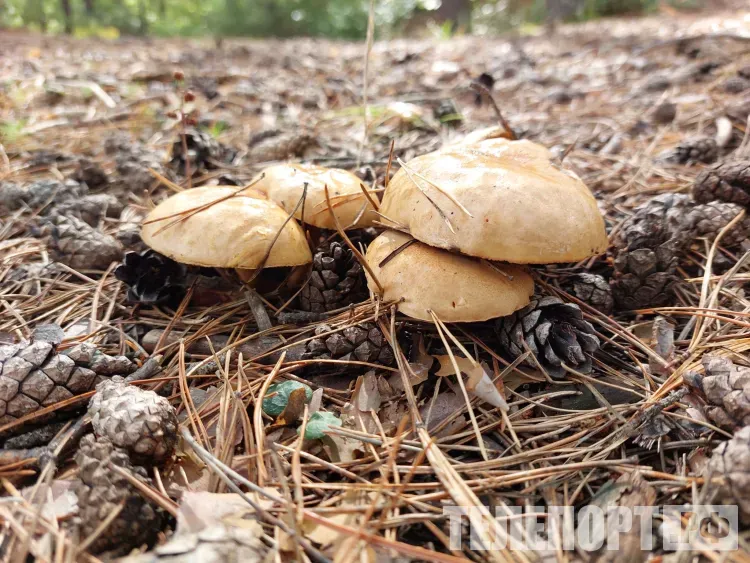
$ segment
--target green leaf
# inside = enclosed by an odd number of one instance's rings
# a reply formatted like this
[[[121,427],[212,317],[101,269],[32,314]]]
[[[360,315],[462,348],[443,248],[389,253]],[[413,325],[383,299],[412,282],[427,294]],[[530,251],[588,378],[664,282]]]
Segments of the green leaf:
[[[338,427],[342,426],[342,421],[332,413],[323,411],[319,411],[311,415],[307,422],[306,429],[304,436],[305,439],[319,439],[323,438],[330,427]],[[301,426],[298,430],[298,435],[301,431]]]
[[[276,417],[282,413],[288,404],[290,394],[295,390],[301,388],[305,388],[306,403],[309,403],[312,397],[312,389],[307,385],[294,381],[286,381],[274,384],[269,387],[267,393],[263,399],[262,408],[267,415]]]

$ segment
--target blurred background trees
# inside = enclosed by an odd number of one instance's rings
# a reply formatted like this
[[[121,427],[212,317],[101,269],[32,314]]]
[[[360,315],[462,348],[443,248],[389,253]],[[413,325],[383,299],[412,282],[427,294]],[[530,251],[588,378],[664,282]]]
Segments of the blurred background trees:
[[[106,36],[131,35],[198,35],[262,37],[319,36],[347,39],[364,37],[367,23],[368,0],[37,0],[0,0],[0,27],[29,27],[48,32]],[[668,3],[680,8],[698,7],[698,0],[376,0],[377,29],[380,37],[420,34],[447,36],[457,33],[489,33],[506,31],[525,23],[590,19],[601,16],[644,13],[657,9],[660,3]]]

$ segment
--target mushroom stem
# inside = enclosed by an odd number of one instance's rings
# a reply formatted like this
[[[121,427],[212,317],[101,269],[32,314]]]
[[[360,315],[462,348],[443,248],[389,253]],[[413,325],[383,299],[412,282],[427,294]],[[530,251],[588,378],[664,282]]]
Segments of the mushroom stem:
[[[258,293],[252,288],[246,286],[245,295],[257,325],[259,332],[270,330],[273,326],[267,311]]]

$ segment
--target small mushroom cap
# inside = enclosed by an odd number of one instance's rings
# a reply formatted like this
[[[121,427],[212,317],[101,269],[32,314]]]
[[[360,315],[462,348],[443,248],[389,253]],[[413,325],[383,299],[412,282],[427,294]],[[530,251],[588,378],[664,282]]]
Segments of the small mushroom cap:
[[[366,261],[383,287],[385,300],[398,302],[398,309],[405,314],[416,319],[431,321],[430,309],[442,320],[448,322],[475,322],[508,315],[528,304],[534,291],[533,280],[523,267],[510,264],[495,264],[442,250],[415,241],[382,264],[393,252],[412,239],[408,235],[395,231],[385,231],[369,245],[366,255]],[[378,287],[367,273],[368,287],[374,292],[378,292]]]
[[[263,266],[268,267],[293,266],[311,262],[312,256],[303,231],[293,218],[286,224],[274,244],[274,239],[289,215],[275,203],[259,197],[252,197],[252,192],[234,187],[200,187],[180,192],[163,201],[147,215],[141,233],[143,241],[153,249],[181,263],[210,267],[253,269]],[[217,202],[195,213],[195,210],[212,202]],[[179,218],[178,213],[187,217],[167,227]],[[267,261],[262,262],[271,247]]]
[[[388,185],[379,211],[384,215],[383,222],[393,221],[392,228],[406,231],[419,240],[430,245],[484,258],[522,264],[539,264],[577,261],[604,252],[608,245],[604,222],[595,199],[587,187],[574,173],[565,171],[553,163],[548,149],[532,142],[491,139],[472,145],[456,145],[415,158],[395,174]]]
[[[304,184],[308,183],[303,219],[301,206],[295,213],[295,218],[311,225],[321,228],[335,230],[336,226],[330,214],[326,200],[325,187],[327,186],[333,209],[343,229],[369,227],[377,217],[372,206],[360,187],[361,179],[346,170],[319,166],[286,163],[268,167],[252,181],[253,187],[264,193],[289,213],[294,210],[303,194]],[[372,197],[378,198],[373,192]]]

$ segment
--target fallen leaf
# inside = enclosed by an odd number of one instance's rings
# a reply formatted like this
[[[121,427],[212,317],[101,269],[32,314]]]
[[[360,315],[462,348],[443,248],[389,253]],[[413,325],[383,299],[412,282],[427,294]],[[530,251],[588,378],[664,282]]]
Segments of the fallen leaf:
[[[298,387],[289,394],[287,404],[284,410],[275,422],[273,426],[284,425],[289,425],[298,421],[304,413],[305,406],[307,399],[306,390],[302,387]]]
[[[454,356],[455,362],[461,372],[467,376],[466,383],[467,389],[473,389],[479,382],[486,373],[479,363],[464,357]],[[440,362],[440,368],[436,375],[443,376],[457,375],[452,361],[450,355],[438,355],[434,357]]]

